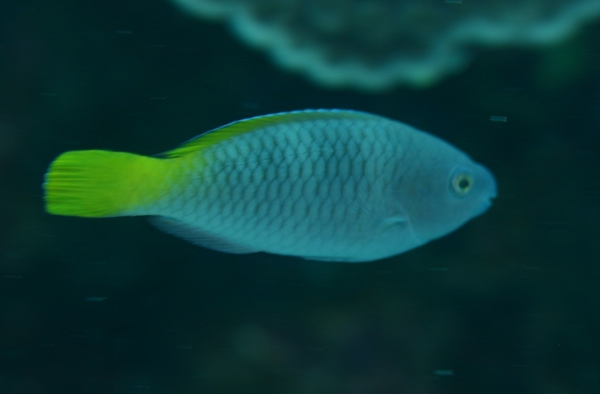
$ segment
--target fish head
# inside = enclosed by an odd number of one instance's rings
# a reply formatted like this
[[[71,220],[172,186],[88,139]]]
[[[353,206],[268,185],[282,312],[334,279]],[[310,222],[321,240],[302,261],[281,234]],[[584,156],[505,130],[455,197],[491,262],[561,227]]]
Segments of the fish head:
[[[432,153],[426,154],[421,153],[419,159],[422,164],[418,169],[404,179],[402,183],[400,199],[414,237],[422,243],[441,237],[457,229],[471,219],[484,213],[490,206],[497,193],[496,182],[491,172],[483,166],[476,163],[463,153],[448,146],[451,154],[440,154],[447,153],[447,149],[436,150]]]

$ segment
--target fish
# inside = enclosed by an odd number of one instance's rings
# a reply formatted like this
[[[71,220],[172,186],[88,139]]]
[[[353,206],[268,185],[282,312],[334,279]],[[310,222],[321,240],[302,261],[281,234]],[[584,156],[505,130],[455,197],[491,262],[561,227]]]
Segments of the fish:
[[[491,172],[445,141],[403,123],[365,112],[336,109],[317,109],[277,113],[240,120],[201,134],[176,148],[155,156],[103,150],[76,150],[63,153],[50,164],[43,186],[46,211],[51,214],[89,218],[128,216],[149,216],[152,223],[162,230],[208,249],[237,254],[261,252],[332,262],[368,262],[395,256],[450,233],[487,210],[497,193],[496,181]]]

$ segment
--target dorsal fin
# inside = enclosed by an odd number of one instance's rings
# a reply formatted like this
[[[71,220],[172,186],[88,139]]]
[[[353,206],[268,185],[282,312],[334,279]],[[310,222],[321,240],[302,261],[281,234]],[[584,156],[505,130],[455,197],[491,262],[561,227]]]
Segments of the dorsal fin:
[[[176,148],[159,155],[160,157],[169,158],[181,157],[190,153],[199,151],[232,137],[239,135],[264,127],[292,121],[297,121],[314,120],[326,118],[370,118],[375,116],[367,113],[349,110],[340,110],[336,109],[330,110],[319,109],[317,110],[303,110],[266,115],[254,117],[233,122],[215,129],[206,132],[188,141]]]

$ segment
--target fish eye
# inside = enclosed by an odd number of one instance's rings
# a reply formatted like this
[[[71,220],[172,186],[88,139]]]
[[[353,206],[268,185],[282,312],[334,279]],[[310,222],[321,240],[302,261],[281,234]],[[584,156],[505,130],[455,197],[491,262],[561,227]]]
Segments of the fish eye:
[[[451,189],[452,193],[458,197],[462,197],[467,195],[472,188],[473,184],[473,176],[469,173],[463,170],[456,173],[452,178],[451,185]]]

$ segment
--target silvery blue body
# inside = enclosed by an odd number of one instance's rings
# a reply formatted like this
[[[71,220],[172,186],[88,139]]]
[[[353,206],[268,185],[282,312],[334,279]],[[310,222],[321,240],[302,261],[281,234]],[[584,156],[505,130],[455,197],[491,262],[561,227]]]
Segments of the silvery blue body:
[[[148,213],[160,216],[157,224],[165,230],[208,248],[235,253],[266,252],[326,261],[357,262],[371,261],[399,254],[453,231],[472,218],[485,212],[496,193],[496,184],[490,171],[474,162],[464,153],[438,138],[401,123],[377,116],[358,112],[335,111],[304,111],[220,142],[197,154],[203,157],[185,170],[189,172],[189,183]],[[459,196],[452,192],[452,178],[458,172],[471,174],[473,185],[467,196]]]

